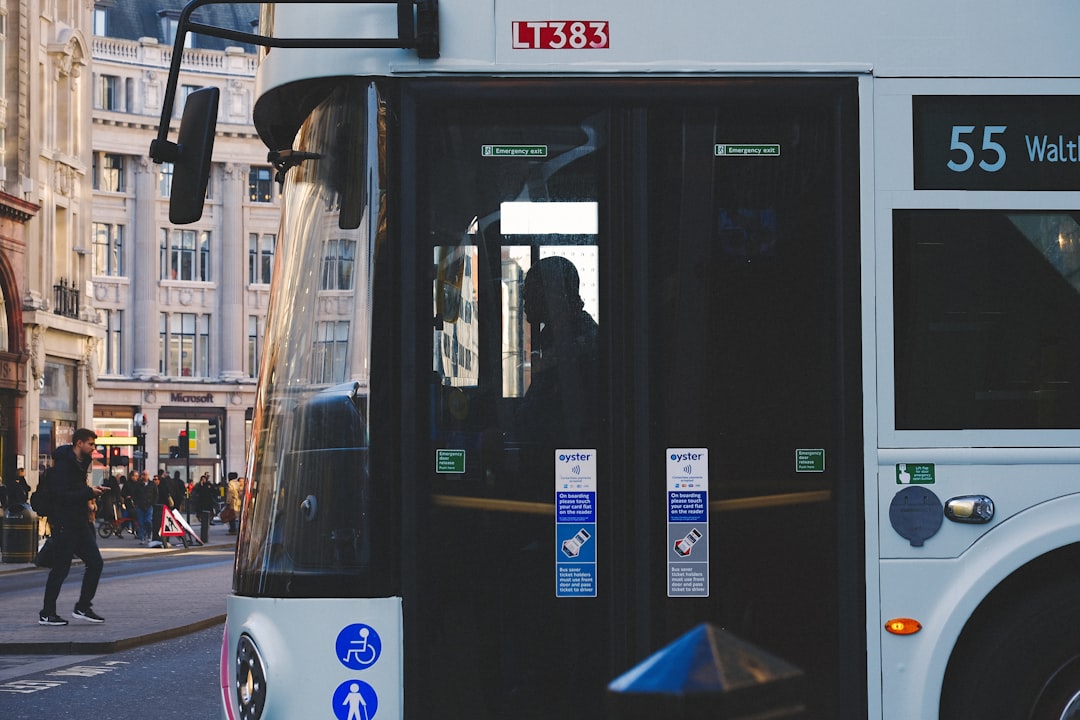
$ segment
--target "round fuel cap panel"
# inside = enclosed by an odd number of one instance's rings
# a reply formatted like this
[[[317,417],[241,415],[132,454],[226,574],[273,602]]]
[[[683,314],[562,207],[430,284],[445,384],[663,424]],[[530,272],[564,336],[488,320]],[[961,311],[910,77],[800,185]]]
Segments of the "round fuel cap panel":
[[[922,547],[925,541],[936,534],[942,525],[944,516],[942,502],[932,491],[920,486],[911,486],[898,491],[890,504],[889,515],[890,522],[894,530],[914,547]]]

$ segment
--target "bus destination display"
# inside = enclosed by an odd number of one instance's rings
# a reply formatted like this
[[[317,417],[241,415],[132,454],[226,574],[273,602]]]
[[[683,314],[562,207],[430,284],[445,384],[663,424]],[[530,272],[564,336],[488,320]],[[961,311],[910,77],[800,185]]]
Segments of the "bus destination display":
[[[1080,190],[1080,98],[1073,96],[914,96],[912,100],[914,156],[914,186],[916,190],[970,190],[1069,191]]]

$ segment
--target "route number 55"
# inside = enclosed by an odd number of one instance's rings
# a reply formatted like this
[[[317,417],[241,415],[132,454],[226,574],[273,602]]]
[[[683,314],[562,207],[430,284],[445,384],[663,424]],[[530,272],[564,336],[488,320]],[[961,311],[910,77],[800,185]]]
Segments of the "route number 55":
[[[964,159],[960,162],[951,159],[946,166],[951,170],[958,173],[965,172],[971,168],[975,161],[975,152],[972,146],[965,138],[976,131],[976,127],[967,125],[953,125],[950,150],[962,153]],[[994,135],[1004,133],[1008,126],[992,126],[988,125],[983,128],[983,136],[981,149],[986,157],[994,157],[993,162],[988,162],[986,158],[979,161],[979,167],[986,172],[995,172],[1001,169],[1006,163],[1006,150],[1001,144],[994,140]]]

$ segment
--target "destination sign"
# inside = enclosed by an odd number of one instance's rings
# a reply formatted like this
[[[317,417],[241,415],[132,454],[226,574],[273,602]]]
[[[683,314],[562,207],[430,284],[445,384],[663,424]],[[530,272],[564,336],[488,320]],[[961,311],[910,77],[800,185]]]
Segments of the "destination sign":
[[[968,190],[1069,191],[1080,190],[1080,96],[914,96],[912,100],[915,190]]]

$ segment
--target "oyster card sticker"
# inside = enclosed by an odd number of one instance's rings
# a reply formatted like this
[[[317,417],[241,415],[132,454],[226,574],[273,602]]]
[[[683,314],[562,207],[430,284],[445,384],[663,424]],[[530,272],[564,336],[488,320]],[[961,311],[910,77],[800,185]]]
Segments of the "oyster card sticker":
[[[597,597],[596,511],[596,449],[556,449],[555,454],[555,551],[556,597]]]
[[[670,448],[666,450],[667,508],[667,553],[668,597],[707,597],[709,593],[708,480],[708,448]]]

